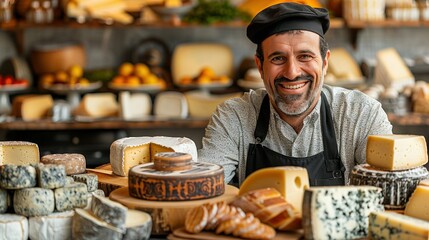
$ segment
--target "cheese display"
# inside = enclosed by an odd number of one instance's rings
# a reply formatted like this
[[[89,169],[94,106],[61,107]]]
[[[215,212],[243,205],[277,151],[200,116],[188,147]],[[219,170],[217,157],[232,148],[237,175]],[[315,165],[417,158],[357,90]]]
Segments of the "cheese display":
[[[1,189],[0,187],[0,214],[6,212],[9,206],[9,196],[8,192],[4,189]]]
[[[422,166],[428,162],[427,147],[424,136],[412,135],[401,135],[391,134],[389,135],[372,135],[368,136],[366,152],[366,160],[371,166],[385,170],[401,170],[414,168]]]
[[[14,192],[13,201],[13,206],[15,213],[28,217],[48,215],[54,211],[55,205],[54,193],[51,189],[47,189],[35,187],[36,188],[31,188],[19,189]]]
[[[87,187],[88,192],[92,192],[98,189],[98,177],[96,174],[90,173],[86,173],[82,174],[72,175],[73,178],[75,182],[78,182],[85,183]]]
[[[421,184],[417,186],[415,190],[412,194],[405,208],[404,213],[406,215],[427,221],[429,221],[429,186],[422,184]]]
[[[295,230],[301,228],[301,224],[302,218],[301,213],[296,210],[290,203],[286,202],[284,198],[280,193],[280,192],[273,188],[264,188],[262,189],[252,190],[239,197],[230,204],[237,207],[239,207],[247,213],[250,212],[263,222],[277,229],[282,231]]]
[[[240,196],[250,191],[258,189],[267,188],[273,188],[279,191],[288,203],[289,203],[296,209],[300,212],[302,211],[302,202],[305,188],[306,189],[310,186],[308,174],[305,168],[289,166],[283,166],[279,167],[274,167],[264,168],[256,171],[251,174],[245,179],[241,185],[239,194]]]
[[[383,204],[386,209],[404,209],[407,202],[417,185],[421,180],[429,177],[429,171],[424,167],[419,167],[406,170],[396,171],[386,171],[375,168],[367,164],[362,164],[360,165],[356,165],[352,170],[350,174],[349,185],[367,185],[379,187],[381,188],[384,197]]]
[[[382,203],[383,197],[381,188],[370,186],[331,186],[329,187],[312,187],[305,190],[303,201],[303,223],[304,235],[306,239],[353,239],[366,237],[368,233],[368,217],[371,212],[385,211]]]
[[[236,237],[258,239],[273,239],[276,233],[274,229],[269,226],[262,223],[251,213],[246,214],[238,207],[230,205],[224,202],[215,203],[205,204],[194,208],[188,211],[185,221],[185,230],[191,233],[198,233],[204,230],[214,230],[218,234],[232,235]]]
[[[113,201],[107,198],[94,195],[92,199],[90,208],[94,215],[100,219],[117,228],[125,232],[125,225],[127,214],[127,208],[121,204]]]
[[[124,91],[119,93],[120,116],[124,119],[127,120],[140,119],[145,117],[150,116],[152,109],[152,101],[149,94],[145,93],[131,93],[127,91]]]
[[[223,167],[214,164],[203,162],[193,162],[192,169],[179,171],[159,171],[154,167],[154,163],[150,163],[138,165],[130,169],[129,174],[129,183],[128,185],[130,196],[140,199],[158,201],[174,201],[193,200],[210,198],[218,196],[224,193],[225,189],[224,182],[224,174]]]
[[[183,137],[170,137],[157,136],[153,137],[131,137],[119,139],[113,142],[110,147],[110,161],[113,173],[120,176],[127,176],[130,168],[139,164],[153,162],[154,155],[159,152],[178,152],[189,153],[192,157],[193,161],[197,161],[197,149],[195,144],[191,139]]]
[[[22,165],[35,164],[39,163],[40,159],[40,155],[38,145],[34,143],[30,142],[22,141],[0,141],[0,165],[11,164]]]
[[[340,85],[343,83],[363,83],[364,79],[362,73],[358,64],[356,61],[346,49],[342,48],[335,48],[331,50],[331,54],[329,60],[329,62],[326,79],[325,80],[327,84]]]
[[[29,234],[28,229],[28,220],[26,217],[14,214],[0,214],[0,239],[28,239]]]
[[[30,121],[39,120],[48,116],[48,114],[52,108],[54,103],[53,99],[51,95],[45,94],[47,95],[20,95],[13,99],[12,108],[12,115],[16,117],[21,118],[25,121]]]
[[[69,175],[84,173],[86,168],[86,160],[84,155],[76,153],[66,153],[62,154],[51,154],[45,155],[41,157],[40,162],[46,164],[52,164],[63,165],[65,166],[66,174]]]
[[[77,182],[67,185],[61,188],[54,189],[55,201],[55,209],[58,211],[66,211],[81,207],[85,207],[87,204],[88,195],[87,188],[86,184]]]
[[[186,118],[188,115],[188,104],[184,94],[179,92],[167,91],[166,92],[162,92],[157,95],[155,99],[154,106],[154,115],[158,117],[169,118]]]
[[[84,95],[84,96],[78,107],[74,110],[74,114],[78,116],[85,116],[89,117],[98,118],[109,117],[118,115],[119,107],[118,103],[116,99],[116,95],[112,93],[89,93]]]
[[[188,104],[189,110],[189,116],[197,118],[210,118],[213,113],[216,109],[218,105],[224,102],[229,99],[242,96],[242,93],[238,93],[216,94],[211,94],[206,91],[198,90],[190,91],[184,93]]]
[[[382,239],[397,240],[410,239],[419,240],[417,239],[425,240],[429,239],[429,222],[418,219],[401,214],[393,212],[389,212],[376,212],[370,213],[369,218],[369,224],[368,235],[369,239]]]
[[[18,165],[2,165],[0,168],[0,187],[7,189],[19,189],[36,186],[36,169],[32,166],[28,165],[24,166]]]
[[[45,216],[31,217],[28,219],[29,225],[29,238],[33,240],[53,240],[51,239],[60,240],[66,240],[71,239],[71,234],[72,218],[74,214],[74,211],[67,211],[63,212],[55,212],[51,214]]]
[[[39,164],[38,166],[37,164],[38,182],[38,186],[42,187],[43,188],[53,189],[57,188],[62,187],[65,185],[66,179],[66,174],[65,167],[64,165],[44,164]]]

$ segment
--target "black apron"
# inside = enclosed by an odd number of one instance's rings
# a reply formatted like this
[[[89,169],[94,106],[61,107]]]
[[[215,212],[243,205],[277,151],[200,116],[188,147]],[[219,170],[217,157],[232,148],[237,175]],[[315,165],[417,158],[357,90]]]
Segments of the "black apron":
[[[266,95],[262,102],[256,128],[254,133],[256,144],[249,144],[248,156],[246,166],[246,177],[255,171],[262,168],[280,166],[297,166],[306,168],[308,173],[311,186],[345,185],[344,174],[345,169],[338,152],[335,133],[330,108],[325,95],[322,91],[321,98],[320,120],[323,140],[324,151],[312,156],[300,158],[285,156],[266,147],[261,145],[267,134],[269,125],[270,113],[270,105],[268,95]]]

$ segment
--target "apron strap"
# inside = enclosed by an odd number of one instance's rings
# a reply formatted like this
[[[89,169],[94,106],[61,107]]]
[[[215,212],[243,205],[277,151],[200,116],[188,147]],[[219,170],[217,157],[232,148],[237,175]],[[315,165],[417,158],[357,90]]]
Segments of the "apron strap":
[[[254,136],[258,144],[263,142],[265,139],[268,132],[270,116],[270,110],[269,99],[268,94],[266,94],[263,100],[261,105],[260,110],[257,121],[257,124],[254,132]]]

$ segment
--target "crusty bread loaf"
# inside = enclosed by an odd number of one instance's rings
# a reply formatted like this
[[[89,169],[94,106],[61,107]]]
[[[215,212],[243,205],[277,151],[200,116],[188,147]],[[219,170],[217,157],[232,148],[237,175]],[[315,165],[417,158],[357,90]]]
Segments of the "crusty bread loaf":
[[[240,208],[247,213],[252,213],[263,222],[279,230],[295,230],[301,228],[302,215],[290,204],[288,204],[281,194],[275,188],[264,188],[250,191],[234,200],[231,204],[232,205]]]
[[[206,230],[214,230],[218,234],[224,234],[229,235],[231,234],[237,237],[249,239],[270,239],[275,237],[276,233],[273,228],[263,223],[251,213],[246,214],[238,207],[229,205],[224,202],[219,202],[217,203],[210,203],[199,206],[192,209],[188,212],[185,221],[185,230],[191,233],[197,233]]]

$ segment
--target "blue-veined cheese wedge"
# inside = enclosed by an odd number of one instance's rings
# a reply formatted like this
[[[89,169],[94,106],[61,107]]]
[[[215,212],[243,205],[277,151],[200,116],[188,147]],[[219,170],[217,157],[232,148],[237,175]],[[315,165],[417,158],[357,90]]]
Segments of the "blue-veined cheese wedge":
[[[351,185],[367,185],[381,187],[384,198],[383,203],[386,209],[404,209],[407,202],[417,185],[421,180],[429,177],[429,171],[424,167],[419,167],[411,169],[398,171],[389,171],[377,169],[367,164],[363,164],[359,165],[356,165],[352,170],[350,174],[349,183]]]

